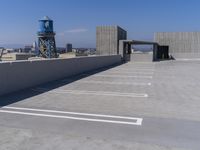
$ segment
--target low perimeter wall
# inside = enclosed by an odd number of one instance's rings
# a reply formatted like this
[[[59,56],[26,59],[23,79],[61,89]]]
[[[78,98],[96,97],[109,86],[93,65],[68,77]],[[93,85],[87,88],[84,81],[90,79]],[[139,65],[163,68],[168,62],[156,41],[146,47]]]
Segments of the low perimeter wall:
[[[121,56],[119,55],[113,55],[111,56],[101,56],[85,57],[79,58],[63,59],[41,60],[28,61],[6,62],[0,63],[0,95],[8,94],[9,93],[27,88],[52,81],[67,77],[69,77],[97,69],[110,66],[121,62]]]

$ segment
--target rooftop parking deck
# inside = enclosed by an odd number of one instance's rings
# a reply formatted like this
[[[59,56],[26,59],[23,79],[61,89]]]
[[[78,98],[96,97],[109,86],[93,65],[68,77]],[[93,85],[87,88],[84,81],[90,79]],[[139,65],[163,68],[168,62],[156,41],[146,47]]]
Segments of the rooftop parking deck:
[[[103,70],[80,75],[72,78],[68,78],[35,87],[11,94],[0,98],[0,149],[39,150],[71,149],[72,150],[92,150],[96,149],[105,150],[122,150],[126,149],[135,150],[200,150],[200,108],[200,61],[195,61],[183,60],[181,61],[145,62],[131,62],[111,68]]]

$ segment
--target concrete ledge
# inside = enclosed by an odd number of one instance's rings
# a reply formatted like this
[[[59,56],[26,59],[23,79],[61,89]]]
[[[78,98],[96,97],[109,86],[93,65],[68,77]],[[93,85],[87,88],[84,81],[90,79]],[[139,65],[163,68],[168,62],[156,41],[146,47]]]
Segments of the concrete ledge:
[[[27,88],[35,86],[40,84],[45,83],[63,78],[72,76],[80,74],[86,72],[110,66],[121,62],[121,56],[119,55],[114,55],[110,56],[104,56],[82,57],[80,58],[62,59],[42,60],[26,61],[6,62],[0,63],[0,95],[8,94],[9,93]]]
[[[200,53],[194,53],[190,52],[192,53],[171,53],[172,56],[176,59],[193,59],[200,58]]]

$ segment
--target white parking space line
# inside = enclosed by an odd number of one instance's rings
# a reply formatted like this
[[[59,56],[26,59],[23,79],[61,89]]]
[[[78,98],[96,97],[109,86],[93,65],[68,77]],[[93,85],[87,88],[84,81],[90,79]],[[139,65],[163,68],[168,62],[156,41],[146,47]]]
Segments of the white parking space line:
[[[122,68],[116,68],[114,69],[110,69],[110,70],[122,72],[127,71],[146,71],[153,72],[156,70],[152,69],[140,68],[132,68],[130,69],[126,68],[128,69]]]
[[[176,61],[200,61],[200,59],[198,58],[190,58],[192,59],[186,58],[178,58],[180,59],[176,59]]]
[[[76,112],[60,111],[55,110],[43,109],[38,109],[30,108],[18,107],[14,107],[6,106],[1,108],[6,109],[21,110],[33,111],[40,112],[48,112],[53,113],[68,114],[74,115],[87,116],[99,117],[110,118],[116,118],[123,119],[136,120],[140,118],[130,117],[121,116],[107,115],[99,114],[83,113]]]
[[[124,75],[103,75],[97,74],[99,75],[92,75],[95,77],[106,77],[119,78],[146,78],[151,79],[154,77],[150,76],[143,76],[145,75],[141,76],[139,75],[135,76],[137,75],[132,76]]]
[[[111,68],[114,69],[142,69],[143,70],[144,69],[151,70],[155,69],[155,67],[151,67],[139,66],[122,66],[124,67]]]
[[[130,64],[131,64],[135,65],[133,64],[137,65],[138,64],[151,65],[151,66],[155,64],[152,62],[128,62],[127,65]]]
[[[148,96],[148,94],[138,93],[126,93],[116,92],[112,92],[96,91],[89,91],[73,90],[64,90],[60,89],[52,90],[44,88],[36,88],[31,90],[34,90],[32,91],[41,92],[55,93],[60,94],[67,94],[82,95],[91,95],[106,96],[124,97],[132,97],[143,98],[147,98]]]
[[[33,116],[44,117],[54,118],[67,119],[83,121],[98,122],[106,123],[121,124],[132,125],[136,125],[141,126],[142,124],[143,119],[141,118],[137,118],[121,116],[116,116],[106,115],[96,114],[82,113],[72,112],[58,111],[52,110],[36,109],[28,108],[10,107],[2,107],[4,108],[0,110],[0,113],[5,113],[23,115]],[[88,116],[88,118],[80,117],[67,116],[63,115],[47,114],[45,114],[44,112],[49,113],[64,114],[73,115],[84,116]],[[89,118],[90,117],[106,118],[108,119],[99,119]],[[114,119],[121,119],[121,121],[117,120],[113,120]],[[33,111],[31,112],[22,112],[24,111]],[[4,110],[6,109],[12,109],[10,110]],[[43,112],[43,113],[36,113],[38,112]],[[127,121],[122,121],[125,119]],[[112,121],[111,119],[112,118]]]
[[[129,71],[125,72],[112,71],[108,72],[109,71],[106,72],[102,72],[102,74],[109,74],[122,75],[131,75],[129,74],[134,75],[132,74],[141,75],[152,75],[155,73],[153,72],[139,72],[135,71],[129,72],[131,71],[127,72]]]
[[[102,81],[93,81],[89,80],[91,81],[76,81],[79,83],[84,83],[99,84],[103,84],[118,85],[129,85],[132,86],[130,85],[134,86],[132,85],[145,86],[150,86],[153,84],[149,83],[141,83],[127,82],[116,82]]]

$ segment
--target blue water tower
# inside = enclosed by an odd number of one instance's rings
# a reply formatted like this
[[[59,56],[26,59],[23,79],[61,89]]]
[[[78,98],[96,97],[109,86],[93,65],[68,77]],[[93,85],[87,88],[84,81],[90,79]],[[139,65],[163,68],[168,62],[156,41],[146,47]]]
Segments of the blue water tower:
[[[53,20],[52,20],[47,16],[46,15],[43,19],[39,20],[39,25],[38,36],[38,40],[39,54],[37,54],[41,57],[48,58],[57,58],[56,44],[55,39],[55,33],[53,29]]]
[[[46,15],[43,19],[39,20],[39,32],[44,33],[48,33],[53,32],[53,20],[52,20],[47,16]]]

